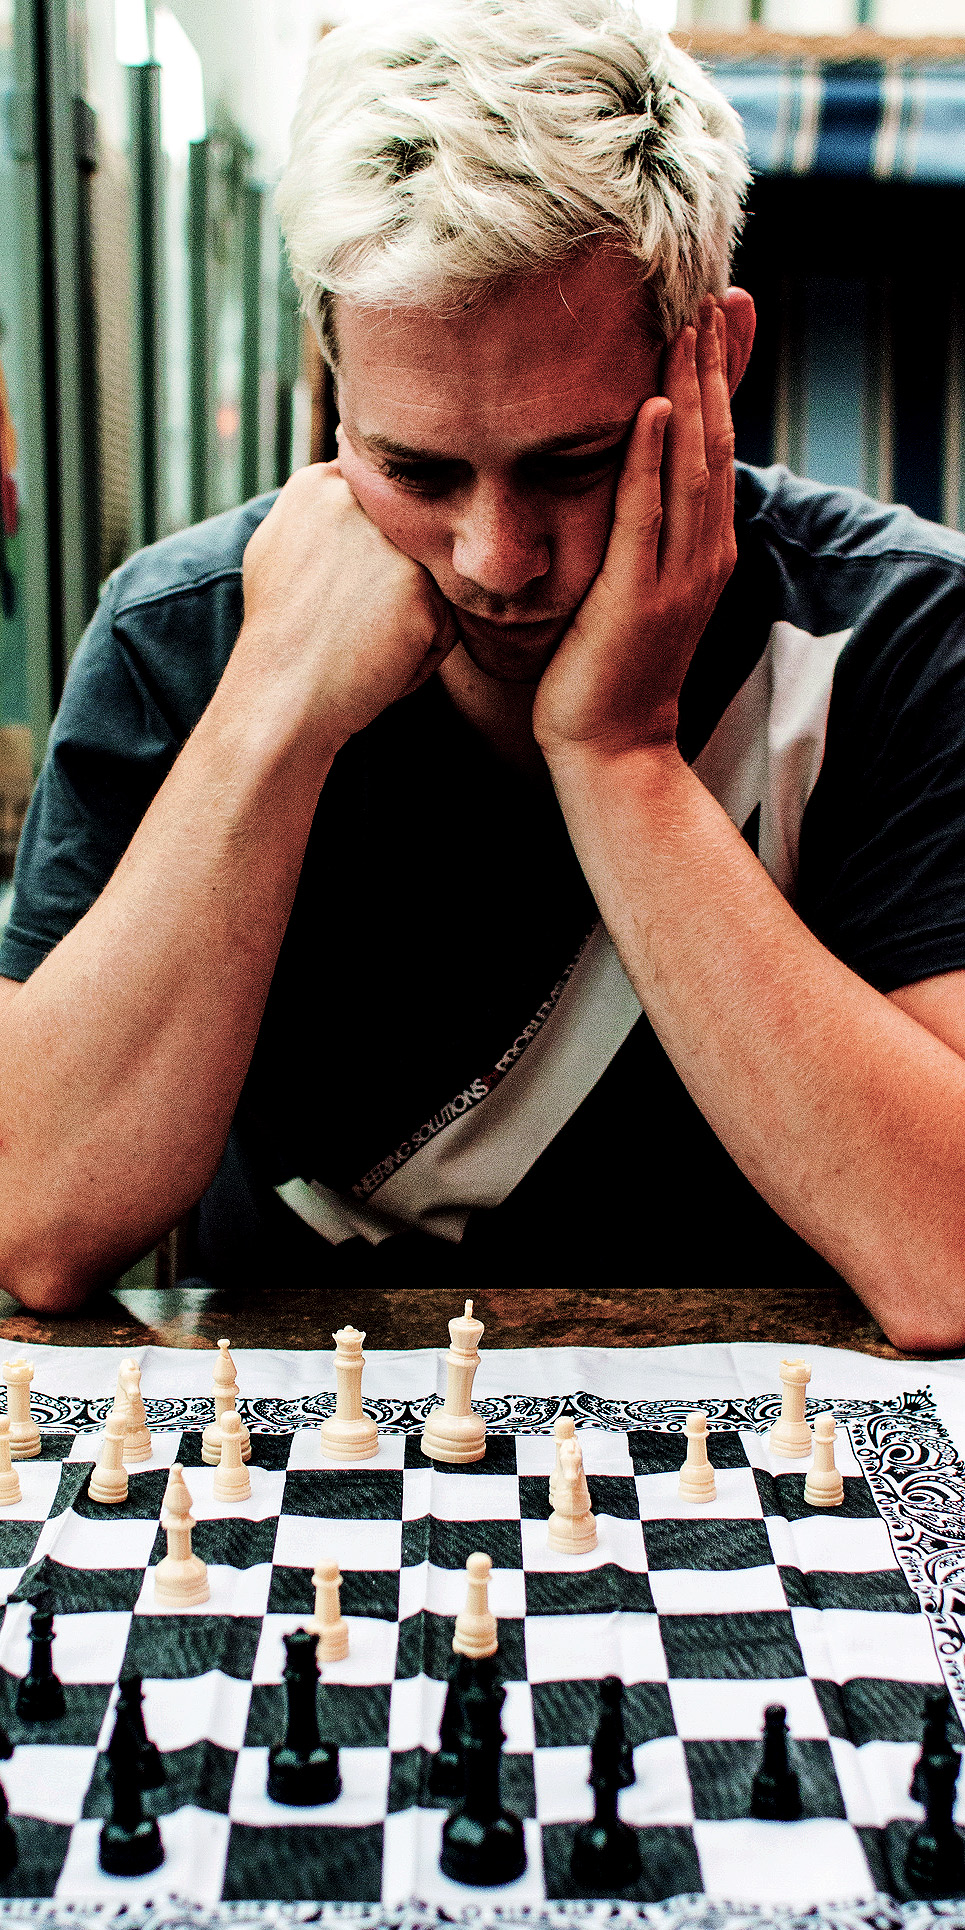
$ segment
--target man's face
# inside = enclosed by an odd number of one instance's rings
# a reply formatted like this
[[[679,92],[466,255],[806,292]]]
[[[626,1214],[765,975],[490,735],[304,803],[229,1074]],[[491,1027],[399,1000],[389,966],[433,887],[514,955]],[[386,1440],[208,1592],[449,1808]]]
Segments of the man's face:
[[[536,682],[601,564],[610,530],[615,490],[625,444],[641,403],[658,391],[661,347],[645,337],[638,323],[639,296],[631,265],[612,248],[602,248],[560,271],[500,288],[486,304],[444,319],[417,308],[373,309],[340,300],[336,316],[339,347],[340,468],[363,510],[398,549],[427,568],[455,612],[463,645],[478,668],[502,682]]]

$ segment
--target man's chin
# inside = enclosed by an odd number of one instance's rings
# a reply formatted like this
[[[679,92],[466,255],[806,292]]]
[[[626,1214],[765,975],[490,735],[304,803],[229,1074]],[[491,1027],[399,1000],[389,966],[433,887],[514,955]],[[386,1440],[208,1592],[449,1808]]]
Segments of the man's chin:
[[[455,613],[460,640],[467,656],[480,671],[498,681],[534,685],[538,683],[568,626],[570,620],[568,616],[530,624],[499,625],[471,616],[457,609]]]

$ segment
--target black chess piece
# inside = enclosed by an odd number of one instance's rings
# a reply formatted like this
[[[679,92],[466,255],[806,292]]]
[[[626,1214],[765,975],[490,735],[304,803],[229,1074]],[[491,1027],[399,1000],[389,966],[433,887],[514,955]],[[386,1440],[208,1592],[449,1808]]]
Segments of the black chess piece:
[[[642,1866],[637,1832],[619,1818],[617,1810],[619,1792],[635,1782],[632,1751],[625,1734],[623,1711],[623,1686],[619,1678],[611,1675],[600,1682],[601,1711],[592,1747],[589,1782],[595,1797],[594,1820],[579,1827],[575,1833],[571,1857],[571,1874],[576,1885],[597,1895],[627,1887],[638,1879]]]
[[[129,1705],[119,1701],[107,1754],[112,1800],[111,1816],[102,1824],[99,1841],[99,1864],[110,1875],[129,1876],[148,1874],[164,1861],[164,1852],[157,1819],[144,1815],[142,1803],[142,1755],[141,1742],[133,1722]]]
[[[15,1831],[9,1819],[9,1805],[5,1790],[0,1783],[0,1878],[9,1875],[16,1866],[18,1859],[18,1846]],[[13,1750],[8,1747],[7,1755],[11,1755]]]
[[[913,1799],[924,1806],[926,1799],[924,1766],[927,1756],[956,1754],[949,1740],[947,1726],[951,1711],[950,1694],[944,1686],[926,1688],[923,1717],[922,1748],[914,1769],[909,1792]]]
[[[925,1754],[916,1768],[914,1783],[923,1790],[924,1821],[912,1831],[906,1854],[905,1874],[909,1889],[918,1898],[956,1898],[965,1894],[965,1842],[952,1820],[960,1760],[958,1752],[947,1745],[943,1749],[939,1744],[934,1753]]]
[[[65,1698],[62,1684],[54,1673],[52,1661],[53,1627],[53,1600],[49,1590],[43,1589],[34,1597],[34,1609],[30,1623],[31,1656],[28,1672],[19,1683],[15,1705],[17,1715],[26,1722],[44,1722],[61,1718],[65,1712]]]
[[[462,1724],[461,1699],[470,1679],[470,1658],[459,1655],[448,1685],[440,1728],[439,1747],[430,1763],[427,1787],[429,1796],[449,1801],[457,1800],[463,1789],[463,1774],[459,1740]],[[487,1668],[495,1675],[494,1659],[474,1663],[478,1678],[482,1679]]]
[[[772,1821],[796,1821],[802,1812],[798,1776],[789,1763],[786,1710],[783,1705],[773,1704],[766,1707],[761,1764],[753,1782],[749,1814],[756,1819]]]
[[[461,1798],[444,1823],[440,1864],[443,1874],[456,1881],[475,1886],[495,1887],[515,1880],[527,1867],[522,1821],[502,1806],[500,1794],[501,1750],[505,1739],[500,1718],[506,1691],[487,1666],[467,1660],[466,1680],[460,1699],[459,1756],[462,1764],[463,1784]]]
[[[304,1807],[323,1805],[333,1802],[341,1790],[338,1747],[320,1741],[317,1711],[318,1666],[317,1661],[317,1635],[303,1627],[284,1637],[287,1658],[284,1675],[287,1697],[287,1724],[284,1742],[270,1749],[267,1792],[271,1799],[284,1805]]]
[[[157,1746],[148,1738],[144,1721],[142,1679],[140,1674],[132,1671],[121,1677],[119,1683],[118,1708],[124,1708],[130,1720],[131,1726],[140,1746],[140,1780],[142,1788],[153,1789],[163,1786],[166,1779],[162,1758]]]

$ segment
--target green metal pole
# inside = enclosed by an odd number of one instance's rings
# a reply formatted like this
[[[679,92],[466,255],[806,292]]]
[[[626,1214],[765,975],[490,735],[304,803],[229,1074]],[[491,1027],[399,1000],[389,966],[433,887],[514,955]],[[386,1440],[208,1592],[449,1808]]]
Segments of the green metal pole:
[[[211,157],[208,137],[190,143],[188,188],[189,208],[190,300],[190,491],[192,521],[202,521],[209,512],[210,494],[212,423],[212,385],[211,376],[209,206]]]
[[[264,191],[260,183],[246,182],[243,194],[243,230],[242,291],[243,315],[241,409],[241,491],[243,500],[257,495],[260,485],[261,290],[262,230]]]
[[[12,149],[18,165],[18,232],[15,243],[23,269],[19,277],[19,324],[23,386],[19,412],[20,442],[22,581],[25,632],[27,713],[38,761],[43,754],[52,714],[52,612],[48,566],[53,540],[52,522],[59,521],[48,497],[44,369],[43,180],[38,151],[45,130],[38,125],[41,96],[38,77],[37,23],[33,9],[19,4],[14,11],[16,89],[11,106]]]
[[[83,469],[89,454],[81,435],[81,384],[97,382],[96,361],[81,346],[78,289],[78,188],[73,73],[68,20],[68,0],[35,0],[38,33],[43,39],[47,141],[47,208],[45,278],[45,373],[49,387],[45,399],[48,419],[47,458],[48,491],[59,507],[59,556],[51,559],[51,655],[52,697],[58,701],[67,665],[90,613],[86,592]]]
[[[135,539],[138,545],[154,541],[165,529],[163,400],[164,396],[163,339],[164,292],[162,202],[163,178],[160,108],[160,65],[151,62],[129,69],[133,235],[134,353],[136,440],[135,453]]]

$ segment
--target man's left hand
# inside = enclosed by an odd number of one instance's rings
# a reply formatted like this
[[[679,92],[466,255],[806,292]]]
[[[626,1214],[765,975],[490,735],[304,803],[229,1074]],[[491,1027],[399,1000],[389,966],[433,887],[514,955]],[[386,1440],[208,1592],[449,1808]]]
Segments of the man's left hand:
[[[726,322],[724,309],[708,297],[701,306],[698,328],[685,327],[668,350],[665,368],[666,395],[649,398],[638,412],[618,484],[611,532],[603,563],[538,685],[533,714],[533,733],[548,759],[571,746],[611,755],[635,748],[674,746],[679,692],[693,652],[737,560],[734,526],[734,441],[727,376]]]

